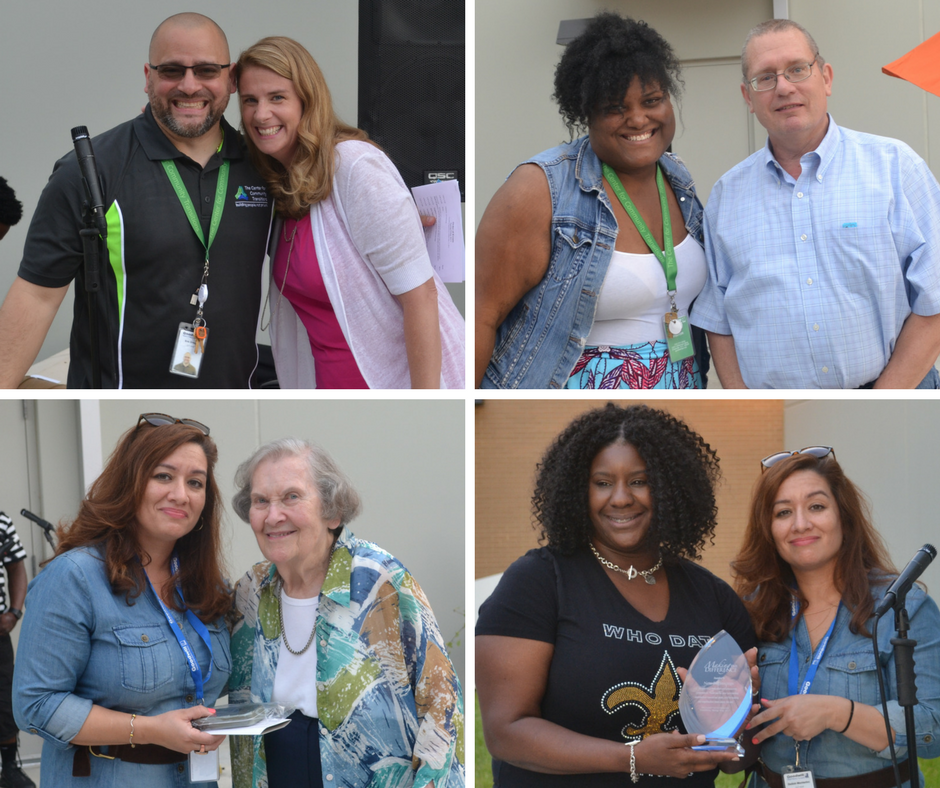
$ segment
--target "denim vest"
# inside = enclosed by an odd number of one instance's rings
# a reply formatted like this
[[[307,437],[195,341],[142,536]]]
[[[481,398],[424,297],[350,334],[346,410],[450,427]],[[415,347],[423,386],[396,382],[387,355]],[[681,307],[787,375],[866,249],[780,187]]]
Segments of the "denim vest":
[[[614,250],[618,228],[603,182],[602,164],[591,148],[588,137],[584,137],[546,151],[524,163],[538,164],[547,176],[552,202],[552,251],[548,268],[542,281],[522,298],[498,328],[494,351],[480,388],[563,388],[582,351],[593,323],[597,301]],[[691,175],[678,157],[666,152],[659,162],[677,198],[688,232],[703,243],[703,207],[695,193]],[[697,347],[704,350],[704,341],[699,337]]]

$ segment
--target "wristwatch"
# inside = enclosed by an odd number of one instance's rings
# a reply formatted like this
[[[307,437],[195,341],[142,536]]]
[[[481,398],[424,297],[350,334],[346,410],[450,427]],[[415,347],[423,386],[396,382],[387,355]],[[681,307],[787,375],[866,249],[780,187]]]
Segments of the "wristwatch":
[[[11,608],[6,612],[8,612],[15,616],[16,619],[19,620],[23,617],[23,611],[17,608]]]

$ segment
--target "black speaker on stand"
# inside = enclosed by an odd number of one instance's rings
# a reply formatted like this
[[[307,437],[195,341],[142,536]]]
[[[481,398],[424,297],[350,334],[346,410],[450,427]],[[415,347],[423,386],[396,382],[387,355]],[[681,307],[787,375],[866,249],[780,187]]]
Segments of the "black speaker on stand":
[[[464,132],[465,80],[464,55],[465,12],[464,0],[359,0],[359,82],[358,123],[394,162],[409,188],[440,180],[458,179],[463,201],[465,178]]]

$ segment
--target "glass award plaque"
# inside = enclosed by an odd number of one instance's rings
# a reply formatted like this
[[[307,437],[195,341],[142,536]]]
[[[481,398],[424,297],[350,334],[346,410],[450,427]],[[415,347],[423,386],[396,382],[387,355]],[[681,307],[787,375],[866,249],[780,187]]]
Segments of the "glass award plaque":
[[[748,715],[752,704],[752,687],[750,671],[747,659],[734,639],[723,629],[709,641],[696,656],[689,668],[679,698],[680,715],[688,733],[706,735],[706,743],[692,748],[698,750],[735,750],[743,757],[744,750],[733,737]]]

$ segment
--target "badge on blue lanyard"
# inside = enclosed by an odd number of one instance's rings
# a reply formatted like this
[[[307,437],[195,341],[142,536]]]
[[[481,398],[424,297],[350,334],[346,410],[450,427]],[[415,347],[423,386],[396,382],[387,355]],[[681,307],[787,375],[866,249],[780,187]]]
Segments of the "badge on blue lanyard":
[[[799,682],[799,662],[796,643],[796,628],[792,628],[791,641],[791,648],[788,677],[788,695],[807,694],[811,687],[830,638],[834,630],[842,605],[841,600],[832,622],[816,649],[813,658],[802,683]],[[815,782],[811,769],[800,764],[800,742],[796,742],[795,765],[786,767],[786,771],[782,775],[784,788],[815,788]],[[791,622],[795,620],[799,613],[799,605],[794,597],[791,601]]]
[[[209,652],[209,667],[208,674],[203,678],[202,671],[192,647],[177,622],[171,611],[156,592],[148,576],[148,581],[173,633],[178,641],[185,657],[193,678],[197,705],[204,705],[204,683],[211,679],[212,671],[212,648],[210,635],[206,626],[186,605],[181,586],[177,584],[176,588],[184,605],[185,614],[189,622],[203,641]],[[178,573],[180,564],[178,556],[174,551],[171,561],[171,571],[174,575]]]

